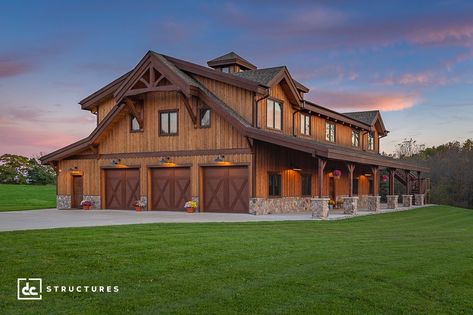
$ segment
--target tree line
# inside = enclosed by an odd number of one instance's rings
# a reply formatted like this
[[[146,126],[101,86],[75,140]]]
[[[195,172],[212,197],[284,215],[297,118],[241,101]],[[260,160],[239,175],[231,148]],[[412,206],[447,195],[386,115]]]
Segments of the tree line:
[[[427,147],[419,144],[413,139],[409,139],[404,141],[398,145],[395,155],[397,158],[416,161],[431,168],[430,174],[424,175],[431,178],[431,203],[446,204],[467,208],[473,208],[473,139],[468,139],[462,143],[458,141],[449,142],[438,146]]]
[[[11,154],[3,154],[0,158],[0,184],[33,184],[37,185],[56,184],[56,174],[52,167],[46,165],[42,165],[36,157],[30,158],[24,156]]]

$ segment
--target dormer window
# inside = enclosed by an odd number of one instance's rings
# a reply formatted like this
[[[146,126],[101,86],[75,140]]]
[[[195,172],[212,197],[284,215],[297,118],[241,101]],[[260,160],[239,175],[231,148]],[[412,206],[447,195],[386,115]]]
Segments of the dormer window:
[[[334,123],[327,121],[326,124],[326,140],[330,142],[336,142],[336,126]]]
[[[267,127],[272,129],[281,130],[282,128],[282,104],[279,102],[274,100],[268,99],[267,102]]]
[[[374,134],[373,132],[369,132],[368,135],[368,150],[374,150]]]
[[[360,131],[355,129],[352,129],[352,146],[355,147],[359,147],[360,143]]]
[[[310,115],[302,114],[301,115],[301,120],[300,124],[301,128],[301,134],[305,135],[310,136],[311,132]]]
[[[222,66],[221,71],[225,73],[230,73],[230,68],[228,67],[223,67]]]

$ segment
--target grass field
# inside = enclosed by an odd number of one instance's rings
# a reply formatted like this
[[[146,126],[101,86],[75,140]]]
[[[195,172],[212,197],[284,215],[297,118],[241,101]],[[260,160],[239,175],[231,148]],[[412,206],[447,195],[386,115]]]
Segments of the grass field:
[[[25,210],[36,209],[55,208],[56,206],[55,185],[20,185],[0,184],[0,211]]]
[[[402,212],[362,217],[339,221],[272,222],[264,223],[157,224],[88,228],[79,228],[0,233],[0,314],[44,314],[63,313],[82,314],[129,313],[144,314],[171,313],[194,314],[304,314],[329,313],[390,314],[413,313],[438,314],[473,313],[473,211],[450,207],[437,206]],[[43,301],[16,301],[16,281],[17,277],[43,277],[43,286],[52,285],[119,285],[119,292],[106,294],[78,293],[43,293]]]

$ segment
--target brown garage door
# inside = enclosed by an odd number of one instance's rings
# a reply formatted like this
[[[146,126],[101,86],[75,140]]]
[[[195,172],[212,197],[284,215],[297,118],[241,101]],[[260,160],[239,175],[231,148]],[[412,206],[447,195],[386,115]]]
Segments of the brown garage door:
[[[151,170],[151,210],[184,210],[184,205],[186,201],[190,200],[191,196],[190,181],[190,168],[186,167],[174,167],[170,168],[155,168]]]
[[[247,213],[249,209],[248,171],[248,167],[208,167],[204,168],[204,176],[203,180],[204,184],[204,211],[211,212],[243,212]]]
[[[106,208],[111,209],[134,209],[134,203],[140,199],[140,182],[139,169],[109,169],[105,170],[106,200]]]

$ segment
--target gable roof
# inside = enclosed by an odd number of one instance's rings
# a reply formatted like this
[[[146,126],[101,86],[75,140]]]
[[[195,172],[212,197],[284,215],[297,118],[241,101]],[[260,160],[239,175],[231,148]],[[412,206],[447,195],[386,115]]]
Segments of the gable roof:
[[[233,75],[250,80],[262,85],[269,86],[269,84],[275,77],[277,75],[286,67],[282,66],[278,66],[280,67],[275,67],[259,69],[233,73]]]
[[[207,62],[207,63],[209,67],[222,66],[230,64],[237,64],[244,67],[245,68],[252,70],[256,69],[257,67],[247,60],[243,58],[234,52],[233,51],[213,59]]]
[[[374,110],[372,111],[364,111],[354,112],[342,113],[346,116],[351,117],[351,118],[364,123],[370,126],[375,126],[378,122],[378,125],[379,129],[382,134],[386,134],[387,132],[379,110]]]

